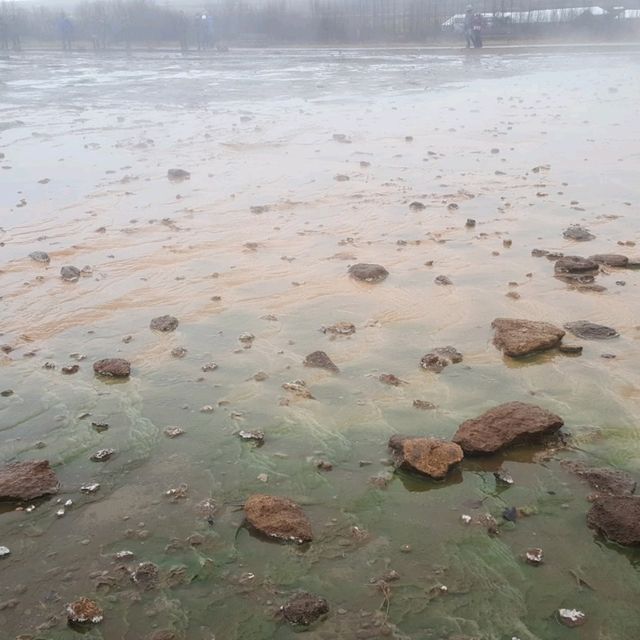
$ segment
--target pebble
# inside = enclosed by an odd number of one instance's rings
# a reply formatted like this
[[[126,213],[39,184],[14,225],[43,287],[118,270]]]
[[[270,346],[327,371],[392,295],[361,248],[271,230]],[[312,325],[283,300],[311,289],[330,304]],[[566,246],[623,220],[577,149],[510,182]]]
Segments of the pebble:
[[[214,371],[218,369],[218,365],[214,362],[209,362],[202,366],[201,369],[204,372],[209,372]]]
[[[527,562],[535,566],[539,565],[543,563],[543,550],[539,548],[532,548],[526,551],[525,557]]]
[[[99,450],[92,455],[90,459],[96,462],[100,462],[109,460],[115,452],[115,450],[110,448],[105,448]]]
[[[582,611],[575,609],[560,608],[557,612],[558,618],[562,624],[568,627],[577,627],[583,625],[586,621],[586,616]]]
[[[91,483],[87,484],[83,484],[80,488],[80,492],[87,494],[92,494],[98,491],[100,487],[100,483]]]
[[[8,547],[4,546],[0,546],[0,558],[3,558],[9,556],[11,553],[10,549]]]
[[[167,437],[172,439],[177,437],[185,433],[184,429],[178,426],[169,426],[164,429],[164,433]]]

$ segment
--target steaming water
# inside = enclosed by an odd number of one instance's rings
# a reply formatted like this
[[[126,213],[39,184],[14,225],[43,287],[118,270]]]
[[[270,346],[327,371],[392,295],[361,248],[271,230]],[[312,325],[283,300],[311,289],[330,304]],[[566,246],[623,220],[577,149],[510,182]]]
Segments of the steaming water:
[[[15,349],[0,360],[0,387],[15,394],[0,398],[1,462],[48,457],[74,506],[58,519],[56,499],[39,503],[31,514],[7,507],[0,517],[0,540],[13,554],[0,562],[0,637],[66,639],[75,633],[65,627],[64,603],[86,594],[105,607],[105,621],[85,637],[134,640],[164,628],[188,640],[292,638],[295,632],[272,615],[291,592],[303,588],[326,596],[332,614],[306,635],[310,638],[440,638],[633,640],[640,634],[638,554],[595,539],[585,522],[589,489],[559,466],[564,458],[640,472],[639,273],[611,269],[599,277],[607,292],[580,292],[553,278],[553,263],[529,254],[536,247],[583,255],[608,251],[640,256],[640,248],[616,243],[639,240],[640,98],[637,51],[541,53],[431,55],[418,50],[238,52],[215,57],[43,55],[0,60],[0,163],[2,340]],[[508,399],[535,402],[564,416],[570,446],[546,456],[524,448],[497,459],[469,461],[444,484],[397,475],[385,490],[370,484],[369,477],[388,473],[386,439],[396,432],[451,437],[460,422]],[[518,364],[505,360],[491,344],[490,320],[500,315],[563,322],[585,319],[617,327],[622,337],[608,343],[587,342],[579,359],[553,353]],[[304,505],[318,538],[306,550],[266,543],[242,528],[241,502],[254,491],[290,496]],[[126,549],[161,566],[161,587],[142,593],[119,573],[112,554]],[[535,513],[490,538],[483,527],[461,523],[461,514],[499,516],[506,506],[532,507]],[[108,385],[93,377],[90,363],[102,357],[127,357],[134,367],[130,382]],[[438,375],[419,370],[419,359],[431,348],[452,344],[465,360]],[[380,285],[359,285],[347,277],[347,266],[357,261],[383,263],[391,275]],[[590,619],[579,631],[562,628],[553,615],[558,607],[580,608]],[[338,375],[301,366],[305,354],[324,349],[342,370]],[[150,319],[168,312],[181,320],[177,332],[159,336],[148,329]],[[598,238],[584,245],[562,239],[562,231],[571,223],[586,224]],[[72,285],[58,278],[61,265],[92,266],[93,274]],[[372,582],[390,568],[400,573],[388,604]],[[356,324],[356,335],[331,340],[319,328],[342,320]],[[266,444],[256,449],[233,435],[240,428],[265,430]],[[299,399],[280,386],[301,377],[316,399]],[[521,560],[526,548],[543,547],[547,563],[533,568]],[[502,464],[514,475],[515,487],[498,488],[491,472]],[[196,508],[207,497],[219,505],[211,525]],[[74,376],[61,374],[74,352],[87,356]],[[378,382],[379,373],[394,373],[407,383],[394,389]],[[174,184],[165,177],[169,168],[187,169],[192,179]],[[102,446],[118,450],[107,464],[88,460]],[[164,491],[188,484],[187,498],[171,502]],[[181,425],[187,433],[172,441],[161,433],[167,425]],[[34,249],[50,253],[49,268],[27,258]],[[102,484],[95,497],[78,493],[82,482]],[[412,408],[415,398],[435,403],[433,412]],[[256,336],[249,350],[237,339],[244,331]],[[330,460],[334,471],[317,471],[316,458]],[[206,537],[201,547],[185,543],[193,532]],[[451,288],[433,284],[440,273],[454,280]],[[183,360],[169,355],[177,345],[188,349]],[[213,360],[220,368],[203,374],[200,367]],[[91,421],[111,425],[98,434]]]

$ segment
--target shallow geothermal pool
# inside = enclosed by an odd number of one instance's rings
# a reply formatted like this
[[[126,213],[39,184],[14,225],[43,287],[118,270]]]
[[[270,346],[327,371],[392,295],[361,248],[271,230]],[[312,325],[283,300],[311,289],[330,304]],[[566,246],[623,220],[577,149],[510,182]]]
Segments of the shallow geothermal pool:
[[[53,498],[0,505],[0,543],[12,552],[0,560],[0,638],[67,640],[78,635],[66,625],[65,604],[84,595],[104,608],[104,621],[86,630],[86,640],[258,640],[294,638],[299,631],[277,616],[279,606],[300,588],[326,598],[331,611],[305,633],[308,640],[392,638],[418,640],[636,640],[640,635],[640,552],[605,541],[586,526],[592,487],[567,469],[564,460],[614,467],[640,477],[640,270],[602,267],[594,287],[573,286],[554,277],[554,261],[530,255],[534,248],[580,256],[612,252],[640,258],[640,50],[455,52],[439,55],[419,50],[319,50],[241,51],[209,57],[31,54],[0,60],[0,339],[0,465],[30,459],[49,459],[62,485]],[[442,482],[392,469],[386,442],[395,433],[451,438],[461,422],[511,399],[532,402],[564,418],[561,440],[466,460]],[[554,350],[514,361],[492,344],[496,316],[564,323],[584,319],[616,328],[620,337],[604,342],[569,338],[584,347],[577,358]],[[314,529],[315,541],[301,546],[267,542],[243,525],[242,503],[254,492],[289,497],[302,506]],[[419,367],[424,353],[449,344],[463,354],[463,361],[434,374]],[[109,383],[93,375],[92,362],[108,356],[132,362],[130,379]],[[143,590],[129,579],[128,569],[145,560],[157,564],[160,578],[155,588]],[[377,285],[348,277],[350,264],[381,263],[390,275]],[[340,373],[302,366],[306,355],[319,349],[329,354]],[[578,629],[558,621],[558,608],[580,609],[588,620]],[[166,313],[179,318],[175,332],[151,331],[150,320]],[[596,238],[582,243],[562,237],[572,223],[586,227]],[[333,336],[321,329],[337,322],[353,323],[355,334]],[[544,549],[544,564],[532,567],[522,557],[532,546]],[[76,283],[60,279],[64,266],[89,267]],[[282,388],[282,384],[304,379],[312,400]],[[263,430],[263,447],[237,437],[238,430]],[[89,460],[102,447],[116,450],[106,463]],[[499,468],[511,473],[515,484],[505,486],[493,476]],[[168,181],[167,170],[190,171],[189,180]],[[501,514],[511,506],[526,514],[511,522]],[[49,265],[28,258],[33,250],[49,253]],[[399,377],[398,387],[381,383],[383,372]],[[171,424],[185,430],[177,439],[163,434]],[[79,492],[81,484],[100,483],[93,495]],[[76,364],[80,370],[67,376],[61,368]],[[392,569],[396,580],[379,582]],[[134,558],[113,558],[126,549]],[[453,284],[435,284],[441,274]]]

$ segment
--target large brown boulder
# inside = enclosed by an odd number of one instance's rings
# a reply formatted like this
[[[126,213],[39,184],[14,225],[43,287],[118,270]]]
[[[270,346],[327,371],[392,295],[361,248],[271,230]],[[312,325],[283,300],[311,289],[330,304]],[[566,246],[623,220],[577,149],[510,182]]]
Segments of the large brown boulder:
[[[640,545],[640,497],[630,496],[601,496],[596,499],[587,515],[588,526],[612,541],[623,545],[632,546]]]
[[[494,345],[508,356],[515,357],[525,356],[540,351],[549,349],[558,346],[566,332],[552,323],[510,318],[496,318],[491,325],[495,330],[494,339]]]
[[[13,500],[22,501],[31,500],[43,496],[57,493],[59,486],[59,482],[54,472],[51,468],[48,460],[38,460],[13,463],[0,468],[0,500]]]
[[[464,455],[461,447],[455,443],[428,437],[406,437],[395,435],[390,438],[388,445],[392,451],[396,467],[401,468],[437,479],[441,479],[445,477],[451,467],[462,461]]]
[[[245,515],[248,523],[259,532],[269,537],[282,541],[291,541],[299,544],[312,541],[313,535],[310,523],[300,506],[286,498],[271,496],[263,494],[254,494],[247,499],[244,506]]]
[[[538,406],[520,402],[510,402],[493,408],[476,418],[462,422],[452,440],[461,446],[465,454],[472,455],[492,454],[499,450],[512,445],[527,441],[535,441],[560,429],[564,423],[560,417]]]

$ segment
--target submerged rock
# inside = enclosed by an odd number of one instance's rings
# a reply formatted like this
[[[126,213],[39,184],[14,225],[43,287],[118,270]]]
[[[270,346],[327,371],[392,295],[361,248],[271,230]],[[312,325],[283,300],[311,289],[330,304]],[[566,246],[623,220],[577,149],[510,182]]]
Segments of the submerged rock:
[[[119,358],[107,358],[95,362],[93,365],[94,372],[98,375],[107,377],[122,378],[126,378],[130,376],[131,368],[129,361]]]
[[[520,402],[510,402],[491,409],[475,419],[462,422],[452,440],[461,446],[465,454],[472,455],[491,454],[506,447],[523,442],[537,440],[560,429],[564,423],[560,417],[538,406]]]
[[[564,324],[564,328],[577,337],[585,339],[597,340],[614,338],[619,336],[619,333],[613,328],[603,325],[601,325],[587,321],[576,321]]]
[[[525,558],[528,563],[532,565],[537,566],[543,563],[543,550],[540,548],[532,548],[527,550],[525,554]]]
[[[43,496],[57,493],[59,486],[59,482],[47,459],[37,461],[28,461],[12,463],[0,468],[0,500],[18,500],[22,501],[31,500]]]
[[[396,468],[400,468],[419,473],[435,479],[441,479],[445,477],[451,467],[462,461],[464,455],[460,446],[452,442],[426,437],[407,437],[395,435],[389,439],[388,446],[392,451]]]
[[[187,171],[182,169],[169,169],[167,172],[167,176],[170,181],[181,181],[189,179],[191,174]]]
[[[452,280],[449,277],[445,275],[438,275],[434,280],[435,284],[443,286],[448,286],[453,284]]]
[[[588,467],[584,464],[577,462],[565,461],[563,465],[581,478],[587,481],[590,486],[600,494],[611,495],[632,495],[635,491],[637,483],[635,479],[629,474],[621,470],[605,467]]]
[[[42,251],[34,251],[29,254],[29,257],[36,262],[44,264],[49,264],[50,260],[50,256],[46,252]]]
[[[159,570],[157,565],[149,561],[141,562],[130,574],[132,581],[141,587],[145,590],[153,589],[158,583],[159,579]]]
[[[333,335],[352,335],[356,332],[356,328],[354,324],[347,322],[341,321],[327,327],[322,327],[321,330],[324,333],[329,333]]]
[[[104,619],[103,610],[95,602],[85,597],[82,597],[77,600],[66,605],[67,618],[70,624],[98,624]]]
[[[462,354],[453,347],[451,346],[447,346],[434,349],[422,357],[420,364],[423,369],[436,373],[440,373],[445,368],[451,364],[462,362],[463,358]]]
[[[598,263],[592,260],[578,256],[564,256],[555,261],[554,266],[555,273],[561,275],[581,274],[597,272],[599,268]]]
[[[60,275],[63,280],[71,282],[77,282],[81,276],[81,270],[74,266],[63,266],[60,271]]]
[[[308,367],[321,368],[337,373],[340,372],[338,368],[324,351],[316,351],[306,356],[303,364]]]
[[[403,381],[393,374],[383,373],[378,376],[379,381],[390,386],[400,386],[405,381]]]
[[[322,616],[329,612],[329,606],[327,600],[319,596],[306,592],[300,592],[295,595],[284,605],[280,609],[285,619],[289,622],[293,624],[308,626]]]
[[[282,388],[293,393],[299,397],[307,399],[315,399],[306,385],[306,382],[302,380],[297,380],[287,383],[283,383]]]
[[[161,332],[172,332],[177,328],[179,323],[178,319],[173,316],[169,315],[164,315],[152,319],[150,323],[150,329]]]
[[[508,356],[515,357],[525,356],[540,351],[549,349],[558,346],[566,332],[551,323],[521,319],[503,318],[496,318],[491,325],[495,330],[494,339],[494,345]]]
[[[587,515],[587,522],[588,526],[612,541],[625,546],[640,546],[640,497],[632,496],[599,496],[594,502]]]
[[[589,257],[588,259],[597,263],[602,264],[606,266],[623,268],[628,266],[629,262],[629,258],[627,256],[619,254],[597,254]]]
[[[313,540],[313,535],[310,523],[300,506],[286,498],[271,496],[263,494],[254,494],[248,498],[244,505],[244,509],[247,522],[255,529],[266,536],[282,541],[291,541],[299,544]]]
[[[585,228],[580,225],[572,225],[563,232],[563,238],[582,242],[591,240],[595,239],[595,235],[591,233]]]
[[[387,270],[382,266],[377,264],[361,263],[350,266],[348,271],[350,276],[358,280],[373,283],[378,283],[383,281],[389,274]]]

